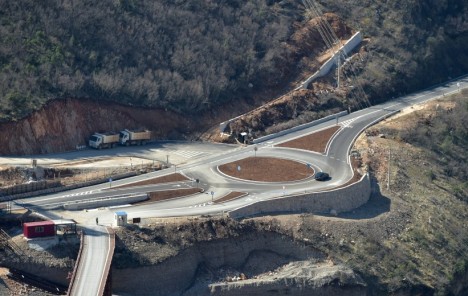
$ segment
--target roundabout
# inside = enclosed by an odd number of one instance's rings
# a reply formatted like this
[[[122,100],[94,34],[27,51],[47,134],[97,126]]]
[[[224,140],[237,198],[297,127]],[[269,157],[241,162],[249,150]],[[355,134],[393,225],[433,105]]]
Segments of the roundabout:
[[[229,177],[244,180],[262,182],[286,182],[301,181],[310,178],[314,176],[315,170],[310,165],[296,161],[281,158],[269,157],[248,157],[218,166],[218,171]]]

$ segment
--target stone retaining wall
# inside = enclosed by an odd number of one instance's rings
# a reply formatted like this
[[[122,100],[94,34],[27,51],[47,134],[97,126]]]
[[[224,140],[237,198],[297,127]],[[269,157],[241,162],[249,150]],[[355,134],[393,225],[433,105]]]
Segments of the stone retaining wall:
[[[254,203],[234,210],[229,212],[229,216],[236,219],[241,218],[278,213],[300,213],[304,212],[317,213],[329,213],[333,210],[338,213],[352,210],[363,205],[369,200],[371,193],[371,186],[368,173],[360,179],[361,180],[346,187],[328,191],[311,193],[300,195],[290,196],[267,200]]]

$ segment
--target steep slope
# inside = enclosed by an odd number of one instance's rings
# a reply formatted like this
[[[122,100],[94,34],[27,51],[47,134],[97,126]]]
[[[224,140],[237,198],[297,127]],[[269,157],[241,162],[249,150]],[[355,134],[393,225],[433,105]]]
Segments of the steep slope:
[[[224,285],[226,293],[253,295],[274,295],[281,290],[274,284],[280,282],[290,295],[313,295],[314,287],[321,286],[320,292],[327,293],[329,288],[343,287],[336,295],[417,295],[466,295],[468,271],[468,228],[466,224],[468,217],[466,150],[467,144],[468,92],[418,107],[377,125],[361,136],[354,148],[354,155],[361,158],[372,176],[374,189],[370,201],[362,207],[336,217],[306,214],[298,215],[280,215],[243,220],[239,222],[223,218],[199,219],[157,219],[145,222],[152,225],[129,227],[118,232],[119,241],[114,262],[117,285],[124,292],[127,282],[138,290],[138,281],[128,275],[140,270],[149,272],[148,281],[154,278],[154,271],[161,271],[160,282],[141,287],[142,291],[154,287],[181,289],[189,295],[203,290],[205,295],[218,295],[215,288]],[[328,285],[320,286],[321,279],[312,279],[317,269],[326,261],[329,265],[351,267],[355,276],[347,278],[345,270],[327,274],[332,281]],[[230,285],[226,278],[244,273],[240,281]],[[284,275],[284,269],[296,274],[302,284]],[[175,277],[183,279],[178,287],[174,281]],[[386,186],[390,161],[389,189]],[[171,266],[171,274],[161,272]],[[308,277],[301,273],[303,267],[308,271]],[[289,256],[284,256],[284,248],[289,250]],[[259,247],[267,235],[266,245]],[[261,272],[250,267],[261,267]],[[333,280],[333,274],[342,276]],[[306,249],[307,256],[299,251]],[[187,271],[180,274],[180,269]]]
[[[170,1],[135,2],[128,1],[112,2],[13,2],[4,0],[0,5],[5,8],[0,14],[0,117],[5,123],[0,128],[4,142],[0,146],[0,154],[26,154],[65,151],[83,144],[91,132],[133,127],[146,127],[155,131],[155,139],[192,137],[198,139],[199,134],[227,119],[243,113],[285,94],[284,100],[265,112],[253,114],[246,126],[241,122],[233,125],[234,133],[255,125],[260,132],[269,132],[319,117],[326,113],[356,105],[354,94],[335,90],[333,77],[326,77],[306,91],[289,93],[301,79],[316,70],[326,53],[326,47],[317,28],[317,19],[311,19],[300,2],[291,0],[283,1],[257,0],[220,3],[193,0],[177,3]],[[346,39],[353,31],[360,30],[368,37],[357,55],[344,66],[343,73],[357,76],[356,83],[363,86],[371,101],[376,102],[468,72],[468,57],[464,45],[468,40],[467,2],[460,0],[447,0],[440,3],[410,1],[386,3],[379,1],[328,1],[319,5],[339,38]],[[143,116],[132,105],[155,110],[153,119]],[[80,110],[98,110],[92,104],[105,107],[107,111],[93,115]],[[60,108],[47,110],[58,103]],[[117,102],[123,105],[110,104],[103,101]],[[64,100],[49,104],[54,99]],[[84,104],[69,103],[76,100]]]
[[[294,81],[315,64],[309,58],[324,50],[324,43],[318,34],[312,34],[308,27],[310,13],[306,11],[300,1],[251,0],[218,2],[193,0],[176,2],[172,1],[62,1],[43,1],[39,2],[2,0],[0,16],[0,119],[7,120],[21,118],[42,107],[48,100],[56,98],[78,98],[107,99],[126,104],[166,108],[180,112],[196,113],[241,98],[256,99],[255,94],[284,87],[289,81]],[[355,30],[359,30],[372,41],[368,55],[361,56],[361,63],[349,66],[357,73],[373,101],[384,100],[393,95],[417,89],[468,71],[468,58],[464,46],[468,39],[467,13],[468,5],[462,0],[426,1],[395,1],[390,3],[379,1],[335,1],[319,1],[322,11],[335,13]],[[343,37],[350,31],[327,16],[338,36]]]
[[[87,145],[87,140],[92,133],[106,131],[118,131],[125,128],[150,128],[152,132],[152,137],[158,139],[166,139],[183,138],[184,134],[190,132],[195,126],[191,124],[188,118],[160,109],[153,109],[133,108],[108,102],[101,103],[88,100],[69,100],[54,100],[42,109],[19,121],[0,124],[0,133],[4,141],[0,146],[0,155],[16,155],[49,153],[73,150],[78,146]]]

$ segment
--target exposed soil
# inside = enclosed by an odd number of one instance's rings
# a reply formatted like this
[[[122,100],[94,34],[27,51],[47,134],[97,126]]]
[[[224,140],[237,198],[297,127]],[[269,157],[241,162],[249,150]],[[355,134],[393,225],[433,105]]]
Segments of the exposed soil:
[[[54,295],[50,293],[41,289],[16,280],[12,279],[8,276],[9,272],[7,268],[0,268],[0,295],[9,295],[14,296],[18,295],[39,296],[45,296]]]
[[[310,111],[317,113],[307,120],[324,116],[323,108],[331,114],[342,107],[340,103],[328,101],[323,103],[314,93],[326,89],[333,93],[333,87],[322,84],[313,90],[292,91],[302,79],[316,71],[324,60],[330,56],[330,52],[323,49],[323,41],[318,29],[317,18],[306,22],[294,24],[294,31],[287,44],[293,56],[282,61],[274,61],[292,79],[278,85],[277,88],[259,89],[219,106],[215,106],[210,110],[189,117],[163,109],[141,108],[113,103],[105,97],[94,100],[69,98],[52,100],[40,109],[23,119],[13,122],[0,123],[0,134],[3,140],[0,146],[0,155],[28,155],[52,153],[75,150],[86,145],[89,138],[94,132],[117,131],[127,128],[132,129],[146,128],[152,131],[152,140],[179,139],[198,139],[218,141],[229,140],[220,136],[218,124],[247,112],[250,114],[241,119],[245,124],[239,122],[233,123],[231,130],[234,134],[252,127],[255,133],[285,121],[294,120],[303,112]],[[324,16],[341,39],[348,39],[354,32],[337,15],[327,12]],[[301,67],[292,66],[291,63],[300,59]],[[260,106],[264,106],[259,109],[254,109]],[[262,105],[272,102],[266,106]]]
[[[304,164],[290,160],[285,159],[262,157],[249,157],[219,166],[219,170],[223,173],[229,176],[245,180],[268,182],[282,182],[295,181],[305,179],[313,175],[313,171]]]
[[[173,173],[175,174],[171,174],[164,176],[158,177],[146,180],[133,183],[119,186],[113,188],[119,188],[130,187],[141,186],[158,184],[167,183],[178,182],[189,181],[190,179],[183,175],[178,173]]]
[[[171,199],[185,196],[197,193],[203,192],[203,190],[199,188],[187,188],[183,189],[170,190],[162,191],[148,192],[149,198],[150,199],[143,202],[139,202],[138,204],[143,204],[145,203],[161,201]]]
[[[236,192],[234,191],[220,198],[215,200],[214,203],[221,203],[233,200],[244,196],[248,194],[244,192]]]
[[[321,153],[325,152],[326,147],[331,138],[340,128],[340,126],[337,126],[316,132],[312,134],[308,135],[286,142],[277,145],[275,146],[282,147],[293,148],[307,150]]]

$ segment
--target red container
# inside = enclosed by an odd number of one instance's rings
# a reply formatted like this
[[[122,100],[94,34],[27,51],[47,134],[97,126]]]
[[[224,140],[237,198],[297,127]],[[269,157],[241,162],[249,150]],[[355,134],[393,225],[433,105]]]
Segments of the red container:
[[[27,238],[46,237],[55,235],[55,225],[53,221],[42,221],[38,222],[34,222],[24,223],[23,226],[23,235]]]

